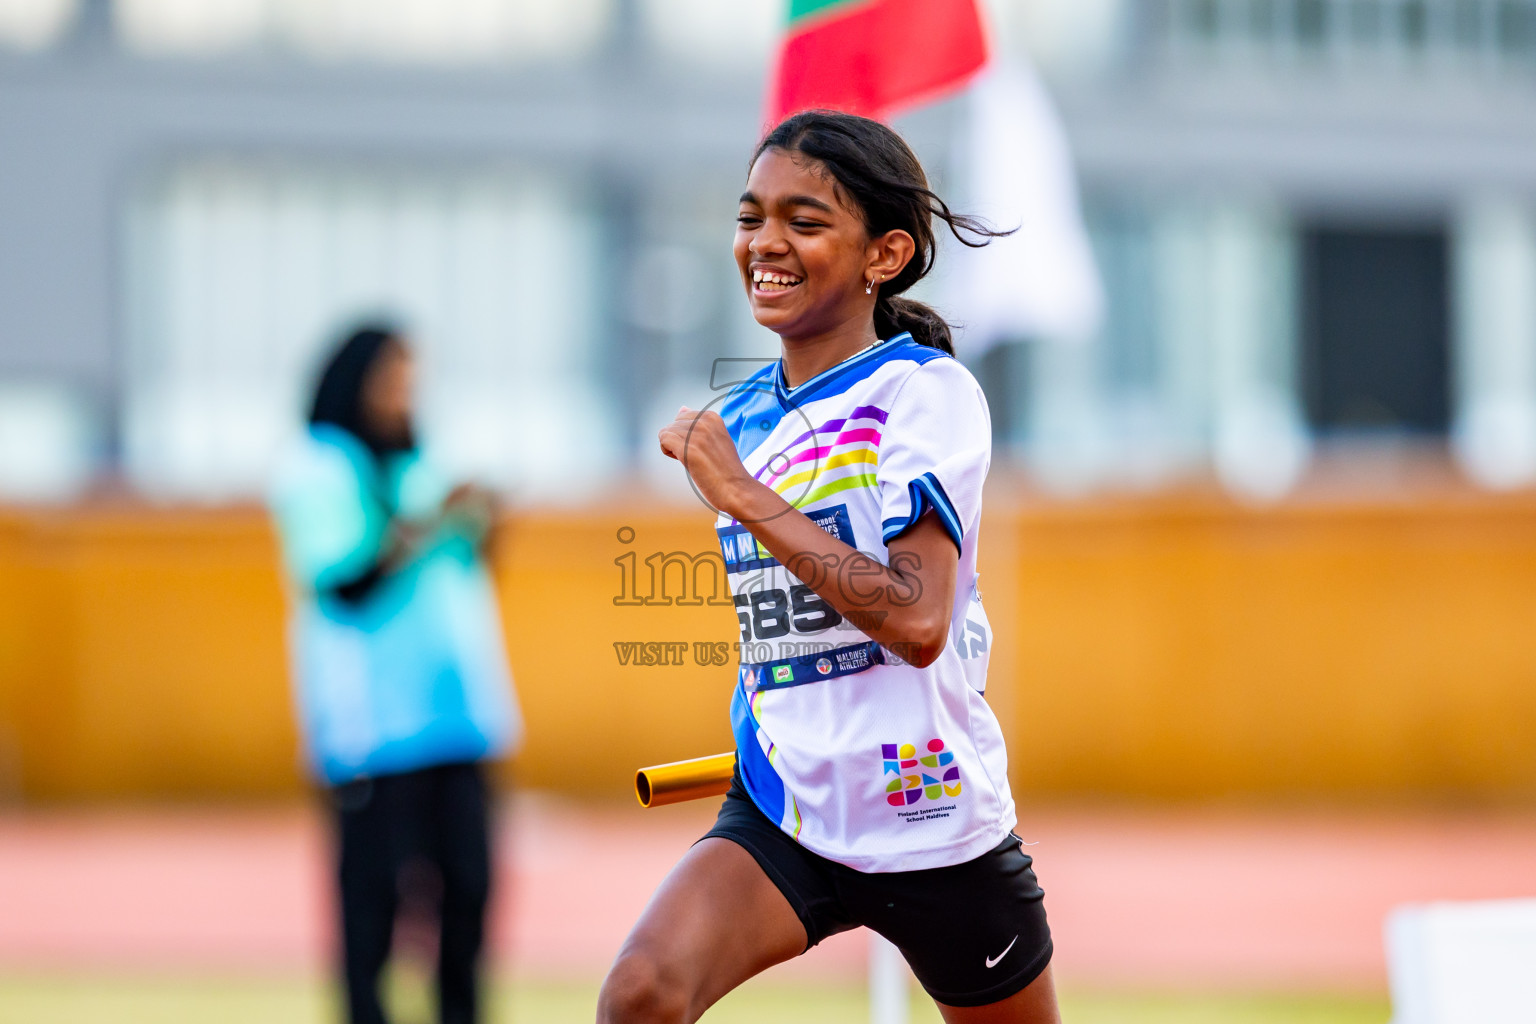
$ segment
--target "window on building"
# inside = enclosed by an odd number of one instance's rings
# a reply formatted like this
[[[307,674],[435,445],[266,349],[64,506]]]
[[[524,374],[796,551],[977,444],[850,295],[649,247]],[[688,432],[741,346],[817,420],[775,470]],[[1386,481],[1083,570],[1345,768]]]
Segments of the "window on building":
[[[125,470],[141,489],[167,497],[218,500],[260,494],[276,451],[298,429],[320,360],[341,331],[360,319],[384,315],[401,320],[418,347],[423,369],[421,408],[424,439],[455,470],[554,499],[578,497],[600,485],[625,443],[599,382],[601,221],[582,190],[556,175],[503,169],[425,172],[272,166],[209,160],[178,167],[146,189],[131,209],[126,260],[127,340],[123,432]]]
[[[1308,417],[1313,428],[1323,432],[1396,431],[1444,434],[1449,422],[1447,240],[1443,229],[1401,229],[1319,226],[1305,232],[1303,242],[1303,380]]]

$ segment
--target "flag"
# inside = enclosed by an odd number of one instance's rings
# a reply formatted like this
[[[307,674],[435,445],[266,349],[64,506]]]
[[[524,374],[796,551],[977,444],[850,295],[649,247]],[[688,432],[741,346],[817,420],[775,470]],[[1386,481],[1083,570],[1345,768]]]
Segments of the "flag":
[[[998,228],[1019,230],[978,250],[952,245],[946,255],[945,300],[964,324],[956,347],[964,354],[977,355],[1002,340],[1086,341],[1098,329],[1103,313],[1103,292],[1081,211],[1075,175],[1066,136],[1045,88],[1027,66],[1014,61],[991,68],[979,77],[967,96],[967,124],[956,158],[959,207]]]
[[[977,0],[791,0],[787,33],[779,53],[768,96],[768,114],[772,124],[801,109],[829,108],[878,118],[961,86],[986,62],[987,48]]]

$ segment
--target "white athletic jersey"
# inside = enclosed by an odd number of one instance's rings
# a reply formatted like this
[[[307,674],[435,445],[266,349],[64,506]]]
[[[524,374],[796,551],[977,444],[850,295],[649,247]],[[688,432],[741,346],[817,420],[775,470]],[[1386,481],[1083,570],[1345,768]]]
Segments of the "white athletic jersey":
[[[742,632],[743,657],[731,709],[738,764],[745,786],[758,807],[800,843],[820,855],[865,872],[905,871],[958,864],[982,855],[1001,842],[1015,823],[1002,732],[983,696],[991,632],[976,586],[977,532],[991,445],[989,413],[980,387],[960,362],[901,333],[789,390],[779,362],[734,387],[720,410],[747,469],[829,533],[886,565],[887,545],[931,509],[961,550],[949,643],[931,666],[919,669],[871,643],[856,615],[846,619],[819,598],[804,581],[828,570],[806,561],[782,566],[759,545],[747,525],[722,515],[716,524]],[[844,568],[839,585],[854,601],[872,589],[867,565],[864,574]]]

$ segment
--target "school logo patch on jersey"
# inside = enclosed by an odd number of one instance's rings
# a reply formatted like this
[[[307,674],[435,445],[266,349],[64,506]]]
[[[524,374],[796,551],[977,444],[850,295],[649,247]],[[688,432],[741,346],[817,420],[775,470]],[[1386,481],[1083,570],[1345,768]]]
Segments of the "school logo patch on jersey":
[[[886,783],[887,801],[893,807],[909,806],[923,799],[937,800],[944,796],[958,797],[962,790],[959,767],[954,764],[954,753],[945,750],[943,739],[933,738],[926,745],[926,753],[920,757],[914,744],[881,744],[885,776],[896,776]]]

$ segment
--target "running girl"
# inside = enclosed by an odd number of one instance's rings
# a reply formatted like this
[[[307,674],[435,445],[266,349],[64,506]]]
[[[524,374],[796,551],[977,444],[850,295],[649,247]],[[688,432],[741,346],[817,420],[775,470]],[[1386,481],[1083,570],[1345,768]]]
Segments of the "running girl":
[[[663,452],[683,463],[696,489],[714,508],[746,652],[731,702],[738,774],[715,825],[666,878],[626,941],[602,989],[597,1017],[602,1024],[689,1023],[741,982],[840,931],[866,925],[894,942],[950,1024],[1058,1021],[1049,965],[1052,949],[1039,886],[1016,836],[1002,733],[983,696],[991,633],[974,583],[981,494],[990,458],[990,421],[982,392],[951,352],[949,328],[932,309],[899,296],[929,272],[935,255],[935,215],[965,244],[984,244],[991,230],[951,211],[930,189],[917,159],[899,136],[878,122],[839,113],[808,111],[782,122],[758,147],[740,203],[734,253],[754,317],[782,338],[782,359],[733,390],[719,413],[684,410],[658,435]]]

